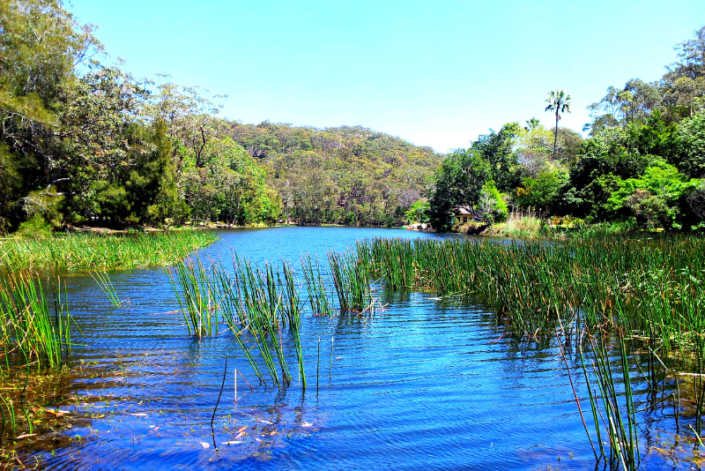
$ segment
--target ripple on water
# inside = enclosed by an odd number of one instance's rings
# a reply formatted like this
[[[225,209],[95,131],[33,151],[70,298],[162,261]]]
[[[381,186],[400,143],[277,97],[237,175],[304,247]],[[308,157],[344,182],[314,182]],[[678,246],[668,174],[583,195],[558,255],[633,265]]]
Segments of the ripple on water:
[[[404,295],[381,293],[389,307],[371,319],[310,317],[302,319],[308,389],[304,394],[292,367],[293,385],[280,391],[259,386],[230,333],[198,341],[189,337],[182,316],[171,311],[178,309],[163,268],[110,273],[120,299],[129,299],[124,307],[114,309],[88,276],[66,277],[72,312],[85,333],[74,352],[73,361],[93,362],[110,370],[108,376],[82,380],[72,386],[80,399],[75,407],[98,411],[105,417],[92,420],[90,427],[72,429],[68,434],[82,437],[42,458],[49,469],[341,469],[535,469],[558,466],[559,455],[570,469],[594,469],[594,462],[557,352],[498,339],[503,332],[486,312],[451,300],[434,300],[432,295],[413,293]],[[284,228],[280,229],[221,232],[222,240],[201,252],[201,257],[230,261],[230,246],[255,261],[287,259],[296,262],[304,251],[324,258],[327,247],[342,250],[358,239],[378,236],[419,238],[433,235],[397,230],[321,228]],[[239,368],[254,388],[253,392],[239,380],[239,402],[235,404],[231,368],[215,420],[215,437],[211,436],[210,419],[219,394],[226,354],[231,367]],[[320,386],[316,393],[316,348],[321,337]],[[336,337],[331,365],[330,350],[332,335]]]

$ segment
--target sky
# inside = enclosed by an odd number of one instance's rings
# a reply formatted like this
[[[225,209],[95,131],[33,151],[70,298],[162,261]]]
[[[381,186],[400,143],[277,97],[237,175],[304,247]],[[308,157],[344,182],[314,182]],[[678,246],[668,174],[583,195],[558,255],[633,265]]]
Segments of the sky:
[[[124,59],[123,68],[137,77],[154,77],[156,73],[169,74],[172,83],[204,87],[214,94],[227,94],[222,116],[246,123],[279,122],[323,128],[344,125],[361,125],[442,152],[466,147],[479,136],[508,122],[538,118],[549,128],[555,117],[544,110],[548,90],[563,89],[572,96],[572,113],[564,115],[560,125],[579,131],[590,119],[587,106],[603,97],[608,86],[621,86],[632,77],[652,82],[664,75],[664,66],[677,60],[674,45],[693,37],[693,32],[705,24],[705,0],[627,0],[400,0],[71,0],[68,7],[82,22],[98,25],[96,35],[105,45],[112,61]]]

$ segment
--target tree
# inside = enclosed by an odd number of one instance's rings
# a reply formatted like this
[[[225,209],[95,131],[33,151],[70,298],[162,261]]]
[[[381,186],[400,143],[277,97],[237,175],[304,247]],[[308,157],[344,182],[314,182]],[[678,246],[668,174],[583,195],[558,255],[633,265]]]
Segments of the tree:
[[[79,25],[58,0],[0,0],[0,168],[0,225],[5,229],[15,225],[28,215],[24,210],[26,197],[33,191],[46,190],[48,172],[59,151],[56,144],[61,130],[57,109],[62,96],[75,79],[75,69],[80,64],[85,64],[103,49],[100,43],[92,36],[90,27]]]
[[[561,118],[561,113],[570,112],[571,96],[566,94],[564,90],[558,90],[554,91],[550,91],[546,101],[548,104],[544,111],[554,111],[556,119],[555,133],[553,151],[553,155],[554,161],[556,156],[558,132],[558,123]]]
[[[409,223],[428,223],[429,221],[428,213],[430,209],[430,203],[426,200],[419,200],[414,202],[405,213],[405,217]]]
[[[547,170],[538,174],[536,178],[529,177],[525,179],[522,186],[518,188],[515,200],[520,207],[527,208],[529,207],[546,212],[551,212],[557,201],[561,190],[568,183],[568,176],[566,172],[562,170]]]
[[[664,78],[670,82],[675,82],[676,79],[684,76],[694,80],[699,77],[705,77],[705,25],[695,32],[695,39],[685,41],[676,46],[680,61],[673,64],[668,67],[668,72]]]
[[[673,145],[674,155],[670,161],[679,168],[681,172],[693,178],[705,178],[705,112],[698,112],[691,118],[686,119],[680,123],[676,132]]]
[[[623,179],[637,178],[643,174],[646,168],[653,164],[656,157],[645,152],[638,150],[633,136],[620,126],[608,129],[600,135],[591,138],[582,143],[579,150],[577,160],[570,166],[570,183],[563,197],[568,212],[576,216],[593,218],[602,220],[610,216],[605,207],[607,200],[610,196],[614,186],[614,179],[618,177]]]
[[[478,152],[490,165],[493,179],[498,189],[503,192],[508,192],[513,190],[519,182],[521,177],[515,173],[517,162],[517,155],[514,150],[517,143],[517,139],[526,131],[520,127],[519,122],[510,122],[503,125],[501,129],[497,132],[490,130],[490,134],[480,135],[477,141],[472,143],[471,149]]]
[[[625,208],[629,208],[639,224],[649,228],[653,228],[660,225],[666,229],[678,228],[680,215],[679,202],[680,198],[692,188],[697,188],[702,181],[695,179],[689,180],[673,166],[662,160],[657,160],[652,166],[648,167],[640,178],[617,179],[618,190],[614,191],[608,201],[608,205],[615,211]]]
[[[527,125],[523,128],[528,132],[530,132],[540,127],[541,125],[540,120],[534,117],[529,120],[526,121]]]
[[[483,222],[490,223],[497,223],[505,221],[508,213],[508,208],[500,193],[492,180],[488,180],[483,187],[476,207],[476,214]]]
[[[435,186],[431,194],[429,215],[432,226],[439,231],[446,231],[451,228],[453,221],[455,208],[462,207],[474,213],[481,195],[484,185],[492,176],[492,167],[489,161],[482,156],[478,151],[471,149],[464,150],[460,149],[453,152],[444,160],[437,172]]]

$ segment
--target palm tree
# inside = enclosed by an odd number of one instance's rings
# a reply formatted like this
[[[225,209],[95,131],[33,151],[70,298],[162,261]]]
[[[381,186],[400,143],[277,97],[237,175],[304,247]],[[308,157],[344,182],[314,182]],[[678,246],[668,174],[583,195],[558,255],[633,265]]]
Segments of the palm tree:
[[[544,111],[555,111],[556,121],[554,143],[553,158],[555,161],[557,144],[558,122],[561,118],[561,113],[566,112],[570,112],[571,96],[566,94],[564,90],[558,90],[554,91],[550,91],[546,101],[548,104]]]

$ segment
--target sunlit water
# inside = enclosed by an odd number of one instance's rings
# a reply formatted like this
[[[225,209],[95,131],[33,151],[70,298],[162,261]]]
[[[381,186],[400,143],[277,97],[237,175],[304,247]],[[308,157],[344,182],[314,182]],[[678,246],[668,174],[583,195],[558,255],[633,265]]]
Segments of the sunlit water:
[[[71,357],[74,364],[86,363],[100,371],[107,368],[106,377],[76,381],[70,388],[79,398],[77,404],[61,406],[67,411],[97,414],[88,426],[75,426],[66,433],[74,439],[69,446],[39,453],[42,466],[53,469],[263,469],[428,470],[439,469],[596,469],[593,454],[587,441],[561,356],[556,348],[509,340],[494,316],[478,306],[467,306],[452,298],[439,300],[432,294],[379,294],[387,309],[370,317],[341,316],[329,318],[304,315],[302,330],[308,387],[304,393],[292,358],[292,385],[280,390],[260,386],[229,331],[200,341],[189,336],[178,308],[164,269],[115,272],[110,274],[121,298],[129,298],[124,307],[114,308],[89,276],[67,276],[70,310],[84,331]],[[230,260],[232,249],[256,262],[287,260],[297,262],[302,252],[325,257],[326,249],[344,250],[358,239],[374,237],[440,237],[435,235],[399,230],[319,228],[220,231],[221,241],[199,252],[201,259]],[[242,379],[238,382],[238,403],[234,401],[233,368],[238,368],[255,389],[252,393]],[[211,436],[210,420],[221,389],[226,355],[228,370]],[[669,468],[660,456],[646,456],[648,469]],[[649,416],[653,426],[666,412],[656,412]],[[577,373],[573,378],[582,394],[586,394]],[[320,337],[320,362],[317,354]]]

